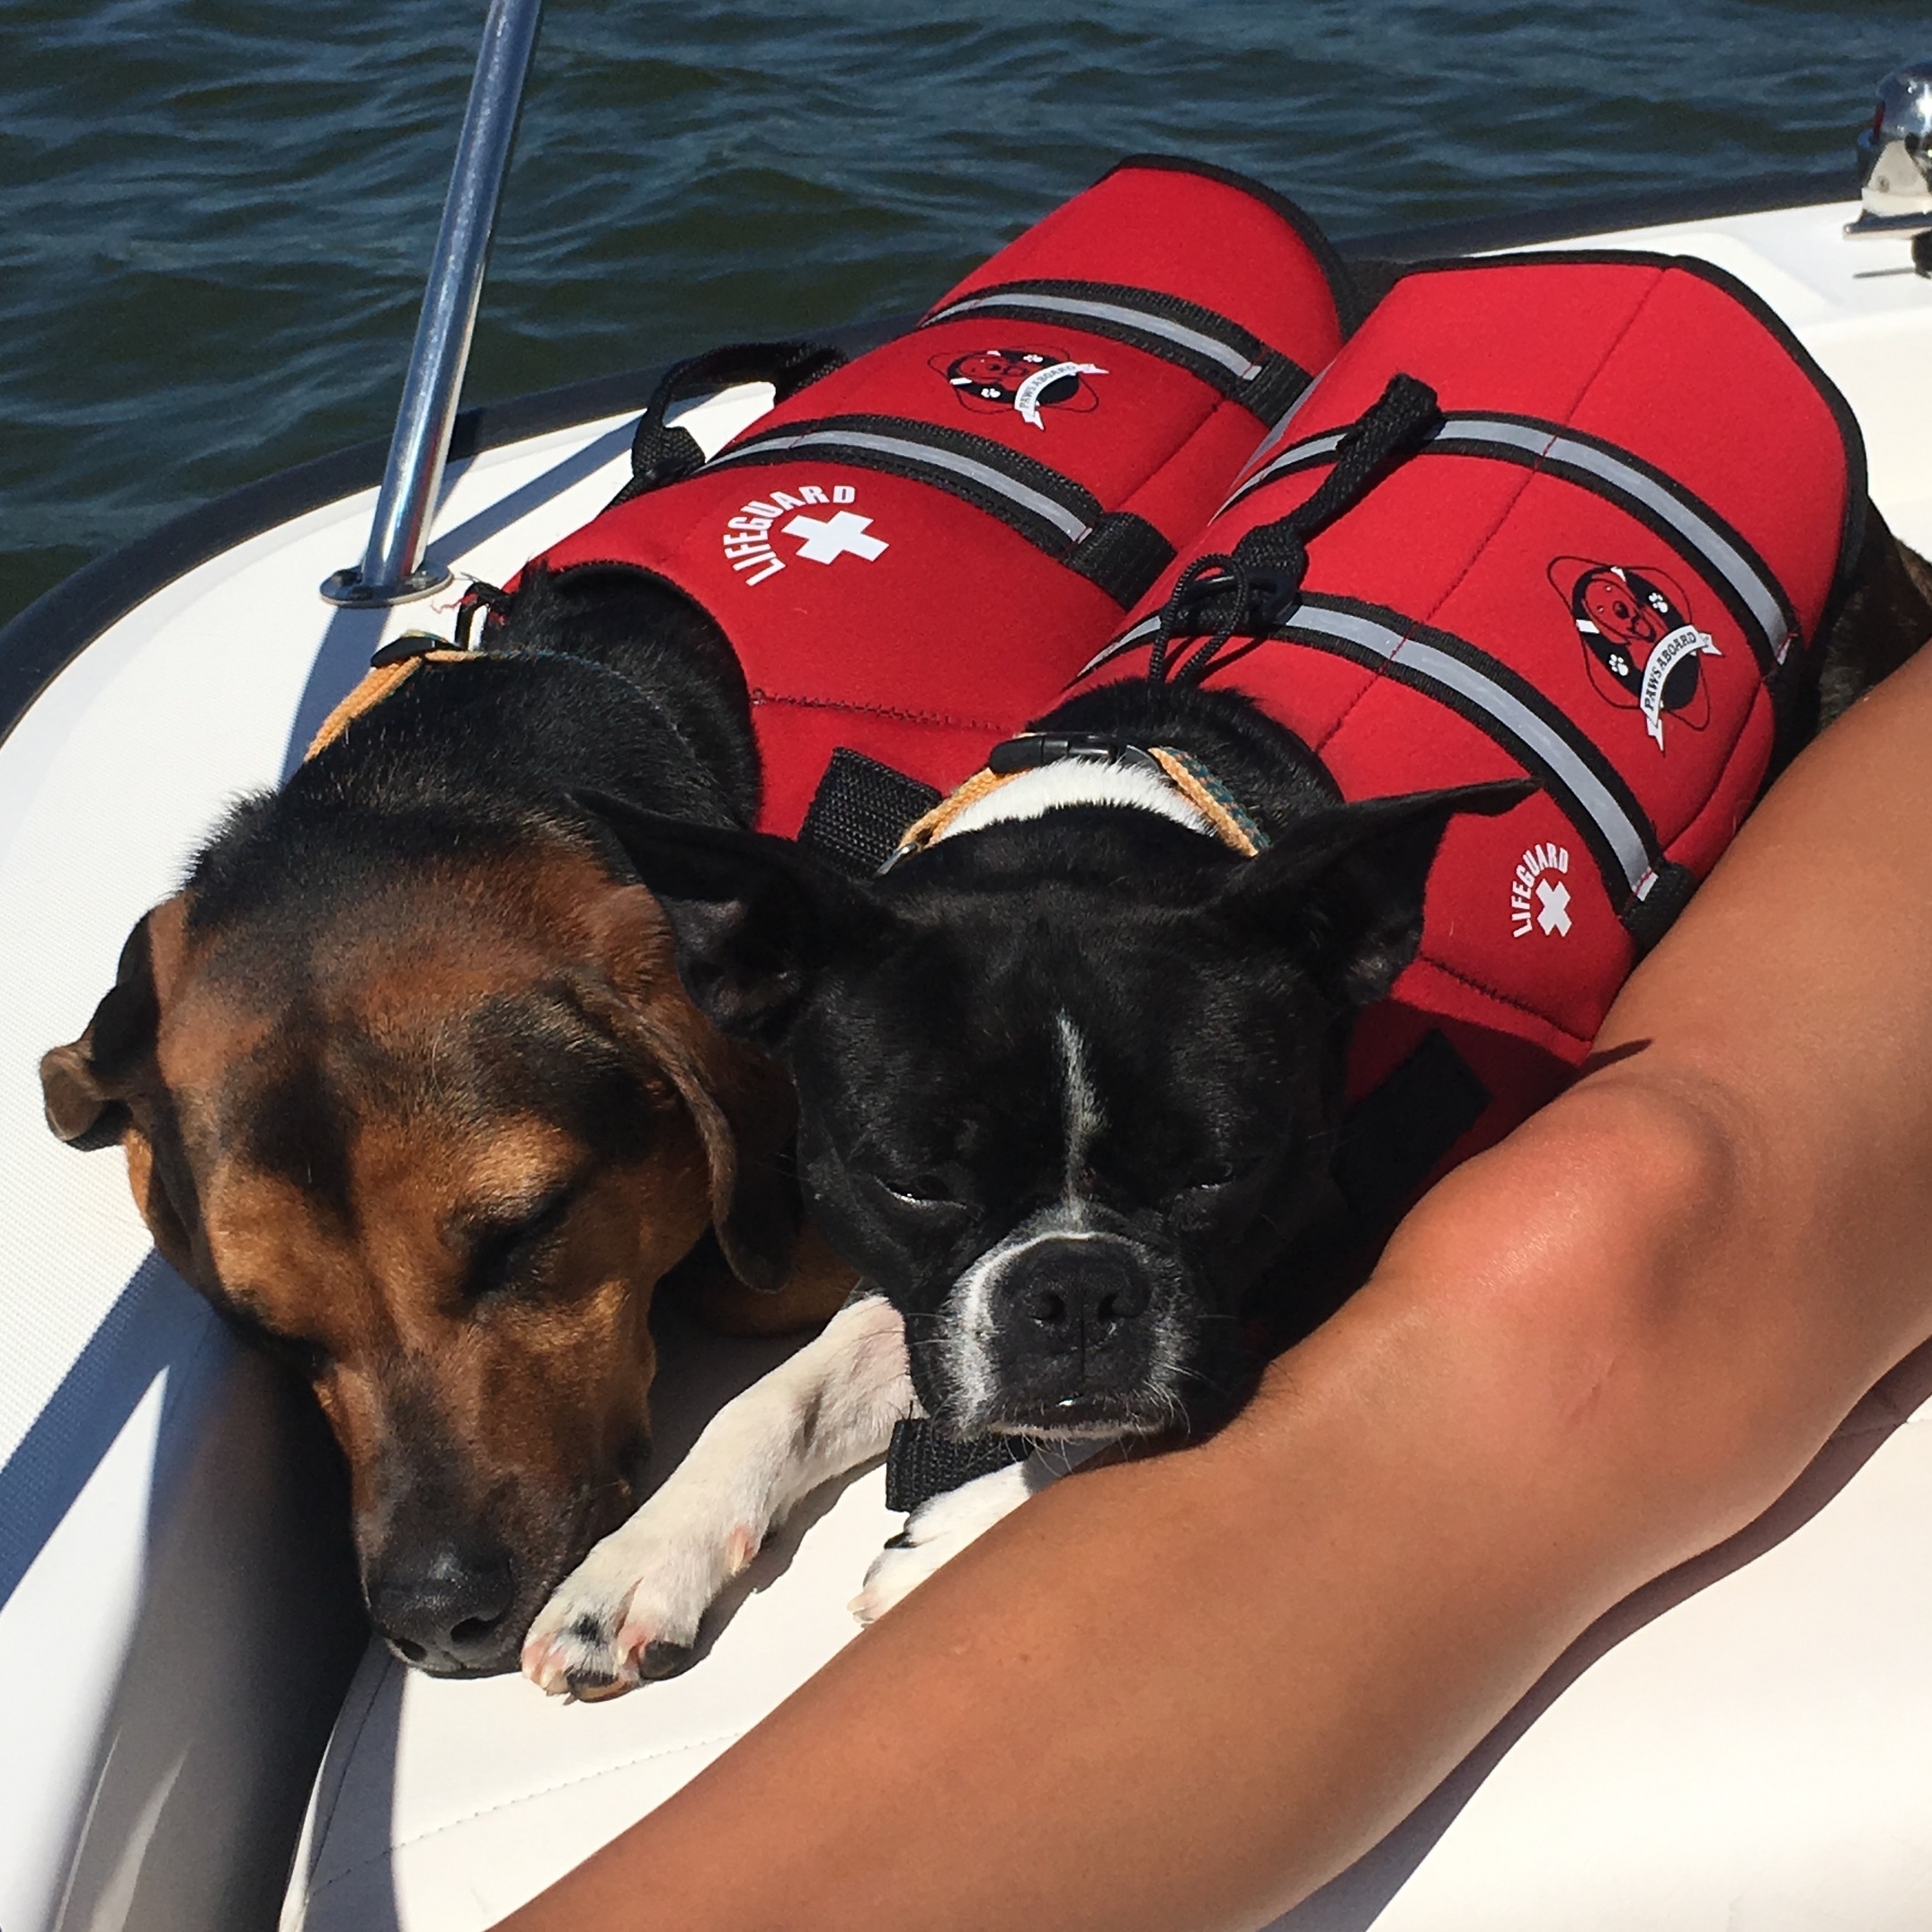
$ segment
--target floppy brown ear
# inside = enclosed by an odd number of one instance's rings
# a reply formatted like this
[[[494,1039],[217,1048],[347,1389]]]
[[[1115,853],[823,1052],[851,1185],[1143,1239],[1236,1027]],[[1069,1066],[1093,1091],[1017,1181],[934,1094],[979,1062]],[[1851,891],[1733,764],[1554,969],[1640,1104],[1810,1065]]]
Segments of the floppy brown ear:
[[[87,1151],[121,1142],[130,1121],[127,1102],[138,1072],[154,1052],[158,1030],[159,1004],[153,976],[151,913],[136,924],[122,949],[115,984],[102,999],[80,1038],[48,1051],[40,1065],[46,1117],[52,1133],[67,1144]]]
[[[186,1278],[193,1279],[194,1239],[176,1199],[193,1205],[193,1187],[174,1152],[174,1190],[165,1184],[158,1163],[169,1156],[150,1139],[154,1122],[137,1120],[129,1101],[151,1068],[157,1046],[163,982],[170,981],[181,959],[186,903],[179,895],[150,911],[134,928],[122,949],[115,984],[100,1002],[87,1028],[78,1039],[50,1050],[40,1063],[45,1112],[50,1129],[64,1142],[86,1151],[120,1143],[125,1150],[130,1189],[159,1251]],[[170,969],[156,976],[156,945]]]
[[[708,1160],[712,1228],[733,1274],[749,1288],[774,1294],[788,1284],[804,1215],[789,1155],[797,1114],[790,1076],[768,1056],[724,1037],[693,1008],[673,979],[672,993],[682,1011],[672,1019],[660,1002],[645,1021],[655,1057],[667,1073],[695,1124]]]
[[[615,889],[601,914],[606,969],[623,1002],[639,1046],[663,1069],[691,1118],[707,1157],[712,1228],[731,1270],[747,1287],[772,1294],[787,1285],[804,1215],[790,1159],[797,1110],[791,1079],[776,1062],[754,1047],[728,1038],[695,1006],[678,979],[671,930],[661,906],[643,886]]]

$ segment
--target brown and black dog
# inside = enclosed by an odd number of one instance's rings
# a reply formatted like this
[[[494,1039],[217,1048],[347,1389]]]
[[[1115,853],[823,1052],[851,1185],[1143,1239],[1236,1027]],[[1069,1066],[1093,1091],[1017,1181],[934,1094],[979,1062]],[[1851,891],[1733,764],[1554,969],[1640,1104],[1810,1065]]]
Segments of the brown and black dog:
[[[772,1331],[830,1314],[852,1278],[805,1233],[789,1155],[795,1108],[788,1081],[769,1059],[721,1037],[684,994],[665,918],[578,793],[601,793],[705,824],[751,825],[760,777],[745,682],[723,637],[695,608],[631,572],[576,574],[567,591],[538,581],[490,653],[424,663],[272,793],[244,801],[192,863],[182,889],[139,921],[85,1033],[47,1055],[40,1069],[49,1125],[71,1144],[123,1146],[135,1197],[162,1253],[218,1306],[307,1376],[348,1458],[363,1586],[377,1628],[406,1661],[441,1676],[509,1669],[534,1612],[590,1545],[633,1511],[647,1452],[653,1288],[671,1274],[720,1325]]]

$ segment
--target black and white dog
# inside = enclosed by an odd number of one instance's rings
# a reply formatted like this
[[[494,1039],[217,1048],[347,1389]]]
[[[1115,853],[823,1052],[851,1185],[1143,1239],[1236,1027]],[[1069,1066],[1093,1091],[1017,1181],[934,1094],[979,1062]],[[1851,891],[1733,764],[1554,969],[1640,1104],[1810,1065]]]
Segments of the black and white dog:
[[[1343,1057],[1356,1013],[1382,997],[1417,950],[1429,865],[1453,815],[1504,811],[1530,788],[1518,781],[1346,804],[1309,749],[1237,692],[1138,681],[1086,693],[1039,722],[1028,753],[1044,761],[957,810],[930,841],[873,880],[854,881],[781,840],[672,824],[598,803],[676,926],[686,985],[721,1029],[777,1054],[797,1082],[800,1173],[815,1221],[868,1285],[813,1344],[723,1411],[666,1487],[567,1580],[530,1633],[525,1670],[556,1690],[572,1677],[636,1681],[636,1657],[652,1641],[689,1642],[709,1598],[806,1489],[883,1451],[895,1422],[919,1409],[953,1436],[1023,1436],[1050,1449],[930,1502],[874,1567],[854,1610],[875,1616],[1046,1480],[1108,1439],[1200,1432],[1238,1407],[1259,1368],[1251,1317],[1278,1349],[1311,1330],[1335,1304],[1333,1283],[1301,1269],[1298,1246],[1343,1213],[1330,1168],[1340,1117]],[[1928,572],[1874,518],[1861,576],[1823,651],[1821,717],[1833,715],[1932,632]],[[1243,858],[1146,752],[1173,746],[1221,780],[1266,836],[1266,849]]]

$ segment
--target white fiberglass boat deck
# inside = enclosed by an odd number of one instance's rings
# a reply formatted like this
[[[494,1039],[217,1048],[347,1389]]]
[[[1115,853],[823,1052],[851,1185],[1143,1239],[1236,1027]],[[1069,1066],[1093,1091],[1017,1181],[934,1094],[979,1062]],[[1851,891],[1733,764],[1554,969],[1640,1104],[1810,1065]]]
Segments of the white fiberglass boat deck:
[[[363,452],[249,491],[87,573],[0,635],[0,712],[16,718],[0,748],[0,1927],[6,1931],[285,1926],[317,1932],[467,1932],[487,1925],[694,1775],[853,1634],[844,1605],[893,1523],[876,1469],[825,1493],[762,1554],[723,1609],[708,1655],[686,1676],[607,1705],[562,1706],[513,1678],[458,1684],[411,1677],[366,1640],[309,1418],[152,1254],[114,1154],[76,1157],[42,1126],[36,1057],[82,1027],[134,919],[162,895],[228,799],[278,779],[385,636],[450,627],[454,594],[388,610],[331,610],[315,586],[361,545],[377,465]],[[1410,1824],[1287,1921],[1297,1932],[1920,1932],[1932,1909],[1932,1369],[1914,1358],[1866,1402],[1765,1525],[1607,1618]],[[1906,239],[1847,240],[1856,204],[1835,201],[1589,236],[1589,242],[1700,254],[1742,278],[1781,313],[1848,396],[1865,432],[1874,499],[1904,539],[1932,551],[1932,476],[1919,458],[1932,420],[1932,282],[1914,272]],[[432,558],[494,583],[604,503],[622,480],[642,378],[517,406],[465,432],[478,450],[450,466],[432,526]],[[671,1335],[657,1399],[664,1468],[713,1407],[783,1349]],[[762,408],[769,391],[734,390],[684,420],[713,446]],[[305,1803],[309,1819],[284,1905],[282,1890]]]

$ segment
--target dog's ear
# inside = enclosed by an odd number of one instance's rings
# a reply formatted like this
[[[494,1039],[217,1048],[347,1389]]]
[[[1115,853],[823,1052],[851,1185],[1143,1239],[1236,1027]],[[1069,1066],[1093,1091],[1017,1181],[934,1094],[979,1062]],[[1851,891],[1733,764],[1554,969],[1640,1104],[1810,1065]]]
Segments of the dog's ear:
[[[1508,780],[1381,798],[1331,807],[1296,825],[1289,837],[1237,868],[1213,903],[1215,912],[1287,943],[1330,996],[1352,1008],[1382,1000],[1414,956],[1420,941],[1428,877],[1449,820],[1460,812],[1493,815],[1508,811],[1536,789],[1528,780]]]
[[[797,1111],[792,1081],[779,1064],[758,1047],[726,1037],[698,1009],[678,981],[672,930],[660,903],[641,885],[617,885],[589,912],[601,976],[580,993],[640,1058],[660,1071],[682,1104],[702,1145],[708,1173],[709,1219],[721,1252],[739,1281],[756,1291],[775,1292],[788,1284],[804,1215],[790,1156]]]
[[[883,939],[893,914],[861,885],[820,862],[791,841],[762,834],[698,825],[650,814],[600,794],[581,797],[619,841],[640,879],[660,901],[675,932],[680,975],[696,1004],[726,1035],[771,1049],[782,1045],[815,971],[837,956]]]
[[[55,1135],[68,1144],[86,1151],[118,1144],[124,1148],[130,1189],[160,1252],[185,1278],[193,1279],[193,1188],[177,1157],[156,1147],[154,1118],[137,1119],[129,1103],[138,1090],[153,1076],[162,1007],[182,958],[186,903],[179,895],[150,911],[134,928],[122,949],[115,984],[102,998],[80,1038],[48,1051],[40,1065],[46,1119]],[[171,1191],[161,1169],[171,1158],[174,1185]]]
[[[707,1161],[712,1228],[723,1255],[737,1279],[753,1290],[773,1294],[787,1285],[803,1222],[803,1209],[789,1156],[797,1112],[793,1085],[782,1068],[761,1051],[722,1036],[673,986],[671,1000],[652,1001],[637,1016],[646,1048],[675,1088],[699,1135]]]
[[[76,1040],[50,1049],[39,1064],[46,1118],[52,1132],[68,1144],[88,1150],[120,1143],[129,1125],[129,1097],[156,1047],[160,1011],[154,974],[152,930],[155,912],[138,921],[122,948],[115,984],[99,1002],[85,1030]]]

